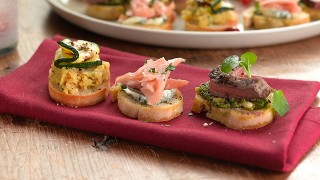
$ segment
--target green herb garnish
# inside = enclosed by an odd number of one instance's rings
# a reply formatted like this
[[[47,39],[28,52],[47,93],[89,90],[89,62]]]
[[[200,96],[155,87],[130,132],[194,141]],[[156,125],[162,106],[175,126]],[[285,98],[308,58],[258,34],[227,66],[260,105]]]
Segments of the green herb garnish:
[[[123,90],[127,88],[127,86],[122,84],[121,84],[120,88],[121,86],[121,90]]]
[[[286,99],[283,92],[280,90],[274,90],[273,95],[272,106],[278,114],[282,117],[284,117],[287,112],[289,111],[290,107],[290,105],[289,105],[287,100]]]
[[[157,73],[155,68],[151,68],[147,71],[153,73],[155,73],[153,74]]]
[[[73,47],[69,45],[68,45],[62,41],[58,41],[57,43],[62,47],[67,49],[69,50],[73,53],[73,57],[71,58],[62,58],[55,60],[54,65],[58,68],[66,67],[67,68],[73,68],[71,67],[80,68],[88,68],[100,65],[102,64],[102,61],[100,60],[89,62],[75,63],[71,63],[79,58],[79,52]]]
[[[240,64],[241,68],[242,66],[246,72],[247,75],[250,79],[251,77],[251,75],[249,67],[250,68],[255,62],[256,64],[257,57],[254,53],[250,52],[245,52],[247,53],[242,54],[240,58],[241,59]]]
[[[254,53],[250,52],[245,52],[247,53],[242,54],[239,61],[239,57],[237,55],[233,55],[226,58],[223,62],[221,66],[221,71],[226,73],[230,73],[233,69],[239,66],[243,68],[244,68],[245,71],[248,77],[251,78],[251,76],[250,69],[251,65],[255,63],[257,59],[257,57]]]
[[[152,7],[154,5],[155,1],[156,0],[151,0],[149,4],[149,7]]]
[[[231,10],[235,10],[234,9],[233,7],[217,7],[218,4],[219,6],[219,2],[220,4],[222,0],[216,0],[210,3],[211,2],[207,2],[202,0],[196,0],[199,6],[209,6],[210,8],[210,10],[212,14],[217,14],[221,13],[225,11]]]
[[[239,58],[237,55],[234,55],[227,57],[223,62],[221,66],[221,71],[226,73],[230,73],[234,68],[238,67],[240,63]]]
[[[168,70],[169,71],[174,71],[176,68],[176,66],[173,66],[171,62],[165,69],[165,71],[161,74],[166,74]]]

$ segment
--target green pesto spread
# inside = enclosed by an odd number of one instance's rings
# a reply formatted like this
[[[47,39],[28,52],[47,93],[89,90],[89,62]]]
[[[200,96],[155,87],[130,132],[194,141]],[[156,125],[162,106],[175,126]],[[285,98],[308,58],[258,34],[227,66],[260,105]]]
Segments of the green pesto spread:
[[[215,97],[212,95],[211,95],[209,87],[209,83],[208,82],[200,85],[200,87],[197,87],[196,90],[197,94],[198,94],[203,98],[208,101],[209,101],[212,106],[220,108],[242,108],[248,110],[254,110],[261,109],[267,106],[270,102],[268,99],[253,99],[247,100],[243,98],[227,98]]]

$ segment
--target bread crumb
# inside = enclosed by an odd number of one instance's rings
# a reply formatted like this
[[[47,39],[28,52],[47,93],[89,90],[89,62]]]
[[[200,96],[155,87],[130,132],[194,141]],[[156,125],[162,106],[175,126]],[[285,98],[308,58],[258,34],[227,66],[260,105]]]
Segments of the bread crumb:
[[[203,127],[205,127],[209,126],[213,124],[213,122],[209,122],[211,123],[203,123]]]
[[[162,124],[163,127],[170,127],[170,125],[168,124]]]
[[[195,115],[191,112],[187,114],[189,115],[187,116],[191,116]]]

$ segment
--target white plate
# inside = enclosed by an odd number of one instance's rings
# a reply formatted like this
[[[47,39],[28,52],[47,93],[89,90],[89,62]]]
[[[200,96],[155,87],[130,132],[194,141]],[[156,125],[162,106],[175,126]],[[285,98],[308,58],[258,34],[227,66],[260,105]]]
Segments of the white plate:
[[[183,24],[182,20],[178,18],[174,25],[174,30],[157,30],[133,27],[97,19],[85,15],[86,4],[80,0],[48,0],[49,3],[54,11],[69,22],[88,30],[102,35],[129,41],[153,45],[165,46],[168,47],[209,49],[236,48],[243,48],[265,46],[291,42],[315,36],[320,34],[320,21],[316,21],[305,24],[288,27],[262,30],[252,30],[228,32],[203,32],[183,31]]]

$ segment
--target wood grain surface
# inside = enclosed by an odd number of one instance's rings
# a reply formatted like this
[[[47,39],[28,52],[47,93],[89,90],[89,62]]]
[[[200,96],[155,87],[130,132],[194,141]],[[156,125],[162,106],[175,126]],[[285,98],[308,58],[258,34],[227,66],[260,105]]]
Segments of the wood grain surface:
[[[92,133],[50,124],[44,123],[39,120],[6,114],[0,114],[0,179],[320,179],[320,140],[316,143],[292,172],[286,173],[280,173],[213,159],[186,153],[168,150],[122,139],[118,139],[108,147],[97,144],[97,148],[93,147],[95,141],[99,143],[105,135]],[[183,57],[187,59],[187,64],[207,68],[215,67],[225,57],[233,54],[240,54],[247,51],[252,51],[258,55],[259,60],[252,70],[254,74],[258,73],[262,76],[320,81],[320,52],[319,48],[320,36],[288,44],[246,49],[200,50],[168,48],[164,47],[151,46],[123,41],[102,36],[84,30],[67,22],[52,11],[46,0],[18,0],[19,12],[19,42],[16,50],[0,58],[0,77],[4,76],[26,62],[45,38],[50,38],[56,34],[60,34],[69,37],[94,41],[101,45],[124,51],[152,57],[164,57],[168,58]],[[319,106],[318,99],[313,106]]]

